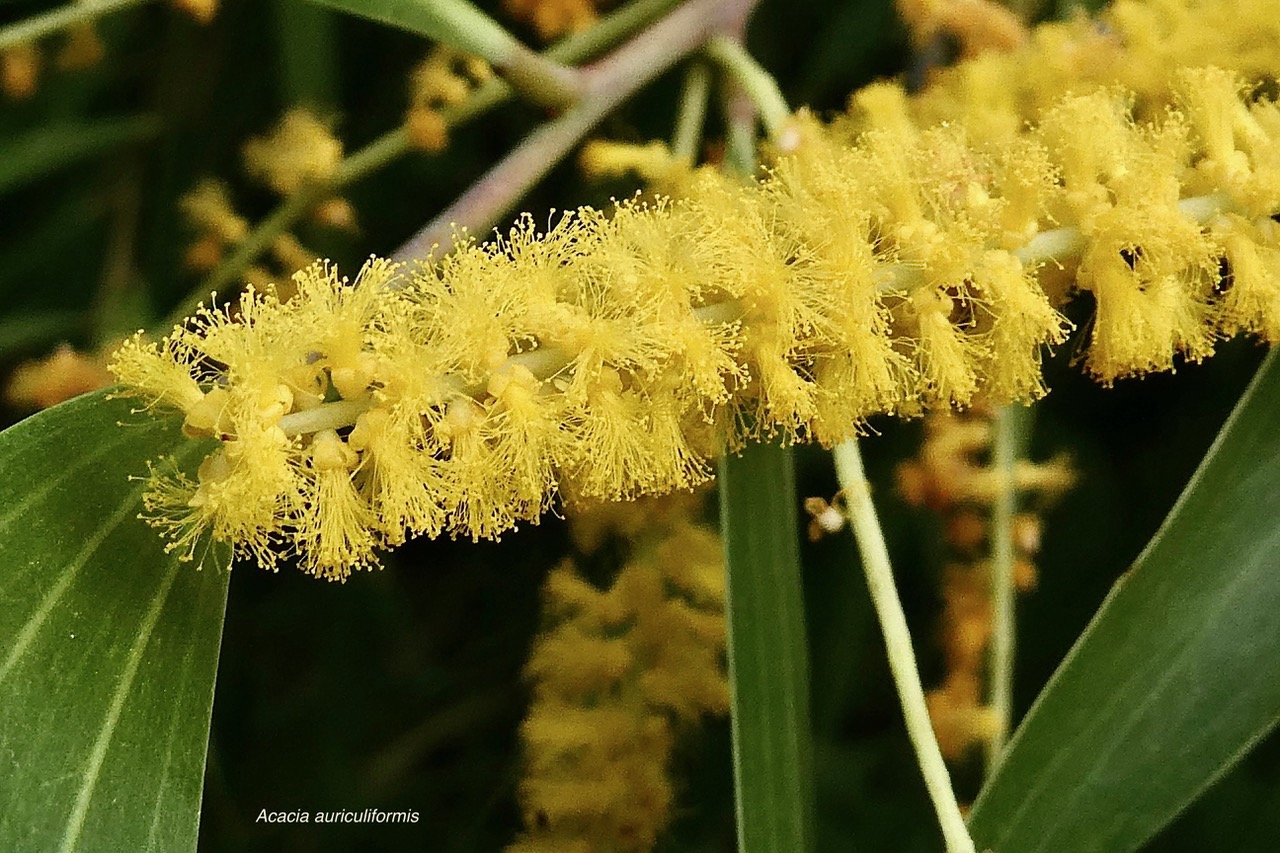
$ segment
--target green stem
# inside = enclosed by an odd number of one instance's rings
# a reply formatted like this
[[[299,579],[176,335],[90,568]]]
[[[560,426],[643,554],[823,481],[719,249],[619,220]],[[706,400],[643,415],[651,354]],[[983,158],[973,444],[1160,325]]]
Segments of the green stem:
[[[35,41],[77,24],[91,22],[97,18],[120,10],[150,2],[150,0],[83,0],[21,20],[0,29],[0,51],[16,45]]]
[[[687,70],[680,99],[675,129],[671,145],[672,153],[677,157],[691,164],[696,162],[709,99],[711,79],[710,71],[704,63],[694,61]]]
[[[912,743],[944,837],[947,853],[974,853],[975,847],[969,835],[952,787],[950,778],[933,730],[906,620],[896,589],[887,549],[865,475],[857,439],[838,444],[834,452],[836,471],[845,498],[847,514],[859,548],[870,595],[878,616],[888,652],[888,659],[904,715],[907,732]]]
[[[1016,627],[1016,601],[1014,585],[1015,544],[1014,539],[1014,518],[1017,508],[1017,494],[1014,472],[1021,445],[1023,407],[1003,406],[995,414],[991,465],[999,480],[999,488],[993,505],[990,526],[991,570],[990,577],[993,629],[989,650],[989,703],[996,719],[996,727],[986,747],[985,760],[987,777],[993,774],[1010,732]]]
[[[739,40],[726,36],[719,36],[708,41],[705,52],[750,98],[758,110],[769,135],[775,137],[779,135],[791,117],[791,111],[774,78],[754,60]]]
[[[320,0],[315,0],[323,5],[413,32],[485,59],[517,89],[538,103],[559,108],[577,101],[580,91],[577,72],[560,64],[551,57],[532,52],[496,21],[465,0]]]
[[[1060,262],[1079,256],[1088,244],[1088,240],[1078,227],[1070,226],[1039,233],[1024,246],[1014,250],[1013,254],[1025,264],[1040,262]],[[1235,208],[1234,202],[1224,192],[1182,199],[1178,205],[1182,214],[1198,224],[1206,224],[1222,213],[1229,212]]]

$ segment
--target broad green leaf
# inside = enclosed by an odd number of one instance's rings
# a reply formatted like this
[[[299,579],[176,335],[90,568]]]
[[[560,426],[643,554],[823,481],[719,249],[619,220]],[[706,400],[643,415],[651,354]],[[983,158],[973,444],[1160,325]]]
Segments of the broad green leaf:
[[[0,620],[0,851],[179,851],[195,849],[214,682],[227,587],[226,563],[209,557],[202,571],[165,553],[156,532],[137,519],[142,483],[133,479],[148,458],[171,451],[180,442],[175,421],[131,413],[126,401],[107,401],[103,392],[87,395],[26,420],[0,434]],[[178,463],[194,464],[196,448],[186,441]]]
[[[1231,766],[1275,725],[1280,715],[1280,439],[1280,359],[1270,355],[1157,535],[1113,590],[1028,714],[975,806],[970,825],[977,845],[1001,853],[1100,851],[1123,853],[1139,847]]]
[[[739,853],[804,853],[813,849],[812,755],[807,647],[797,538],[796,495],[791,450],[775,446],[751,445],[739,456],[726,456],[719,465],[719,490],[728,582],[727,599],[729,666],[732,706],[732,732]]]

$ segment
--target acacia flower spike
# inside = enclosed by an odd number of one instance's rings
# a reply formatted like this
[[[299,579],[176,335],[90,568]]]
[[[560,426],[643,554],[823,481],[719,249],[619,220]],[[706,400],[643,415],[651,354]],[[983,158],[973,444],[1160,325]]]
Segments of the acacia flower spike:
[[[411,270],[371,260],[353,287],[322,263],[296,276],[298,294],[286,303],[252,292],[239,302],[239,318],[207,309],[159,345],[132,340],[117,353],[113,370],[136,394],[184,412],[187,433],[221,440],[194,480],[157,468],[147,516],[186,550],[207,530],[268,567],[291,552],[310,573],[339,580],[411,535],[493,537],[539,517],[557,500],[616,500],[689,488],[710,478],[708,459],[763,435],[833,444],[856,434],[868,416],[1032,400],[1045,392],[1039,364],[1045,348],[1065,341],[1068,326],[1036,275],[1061,275],[1058,265],[1023,264],[1010,233],[1032,245],[1047,224],[1077,229],[1078,259],[1056,258],[1097,301],[1085,365],[1102,382],[1172,367],[1176,358],[1204,358],[1216,339],[1247,331],[1269,342],[1280,338],[1280,243],[1266,211],[1280,208],[1280,112],[1272,103],[1244,101],[1239,83],[1211,70],[1185,73],[1186,104],[1206,89],[1232,92],[1224,111],[1261,130],[1209,157],[1210,120],[1185,105],[1151,124],[1132,120],[1124,93],[1108,89],[1059,101],[1028,134],[1003,145],[972,145],[958,126],[870,130],[853,146],[802,113],[795,121],[803,143],[748,186],[709,170],[691,176],[680,200],[620,204],[610,217],[587,207],[568,214],[542,235],[528,217],[487,245],[462,237],[450,253]],[[1100,131],[1098,147],[1082,147],[1066,130],[1084,121]],[[1220,258],[1231,267],[1231,287],[1217,287]]]

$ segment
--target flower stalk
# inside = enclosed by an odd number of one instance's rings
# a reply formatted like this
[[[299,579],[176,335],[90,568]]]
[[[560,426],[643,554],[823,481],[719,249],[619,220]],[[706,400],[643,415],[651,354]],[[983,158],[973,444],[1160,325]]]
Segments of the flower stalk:
[[[845,510],[857,542],[869,592],[879,620],[907,729],[944,837],[947,853],[974,853],[975,848],[966,828],[930,718],[907,623],[897,592],[887,549],[867,483],[857,440],[852,438],[834,448],[835,467],[845,501]]]
[[[1023,424],[1028,414],[1019,407],[1003,406],[995,414],[991,466],[997,479],[995,498],[990,522],[992,631],[990,640],[988,703],[993,713],[995,724],[985,746],[986,776],[991,777],[998,763],[1011,729],[1015,646],[1016,642],[1015,535],[1014,525],[1018,501],[1015,468],[1023,441]]]

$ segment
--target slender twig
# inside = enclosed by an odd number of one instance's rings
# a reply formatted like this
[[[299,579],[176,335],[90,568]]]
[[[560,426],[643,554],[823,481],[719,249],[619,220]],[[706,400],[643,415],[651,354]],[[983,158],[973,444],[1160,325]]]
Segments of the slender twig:
[[[0,29],[0,51],[18,44],[29,43],[81,23],[88,23],[100,17],[129,7],[143,4],[151,0],[81,0],[50,11],[23,19]]]
[[[687,69],[679,103],[679,107],[671,145],[672,154],[691,164],[696,162],[704,125],[710,91],[711,75],[707,66],[701,62],[693,62]]]
[[[586,85],[583,99],[557,119],[537,129],[447,209],[392,254],[397,261],[428,257],[434,248],[447,242],[460,226],[484,231],[496,223],[516,199],[523,195],[557,163],[608,113],[683,57],[702,46],[708,37],[722,27],[729,4],[715,0],[691,0],[585,72]]]
[[[756,108],[748,94],[733,81],[729,81],[722,92],[722,105],[726,126],[724,159],[730,169],[748,180],[753,174],[757,163]]]
[[[731,78],[752,101],[771,136],[777,136],[791,117],[791,111],[773,76],[763,69],[747,51],[740,40],[722,34],[710,40],[705,51],[708,57],[715,61],[722,72]]]
[[[1044,261],[1061,261],[1077,257],[1087,245],[1088,239],[1077,227],[1069,226],[1039,233],[1028,243],[1012,252],[1024,263],[1032,263]],[[1184,216],[1198,224],[1206,224],[1221,214],[1235,209],[1235,203],[1224,192],[1186,198],[1178,203],[1179,209]]]
[[[286,199],[254,228],[253,232],[196,287],[173,308],[161,328],[179,324],[213,293],[234,285],[237,290],[239,277],[281,235],[319,203],[341,188],[398,159],[413,150],[404,127],[397,127],[348,157],[331,180],[309,184]],[[566,38],[548,50],[547,55],[563,62],[579,62],[607,49],[672,8],[677,0],[637,0],[602,20],[589,30]],[[514,91],[504,82],[495,78],[476,89],[465,103],[444,110],[445,124],[452,129],[462,126],[512,99]]]
[[[1003,406],[995,414],[991,464],[999,483],[990,520],[991,571],[990,581],[993,627],[989,650],[989,703],[996,720],[995,729],[987,743],[985,759],[987,776],[993,772],[1002,752],[1010,730],[1016,627],[1014,576],[1015,549],[1013,528],[1017,504],[1017,494],[1014,471],[1019,453],[1021,407]]]
[[[1038,233],[1025,245],[1012,250],[1012,254],[1025,265],[1035,265],[1044,263],[1061,265],[1078,259],[1089,243],[1089,238],[1076,226],[1067,226]],[[1180,212],[1189,220],[1199,225],[1207,225],[1219,215],[1237,210],[1237,206],[1226,193],[1216,193],[1182,199],[1178,205]],[[884,277],[877,285],[880,292],[909,291],[925,281],[924,271],[916,267],[898,265],[890,268],[891,274]]]
[[[948,853],[974,853],[975,848],[966,828],[930,719],[905,616],[895,585],[886,545],[866,480],[857,440],[853,439],[838,445],[834,452],[837,474],[846,502],[846,511],[858,545],[870,595],[879,619],[887,650],[890,667],[897,689],[908,733],[939,821]]]

